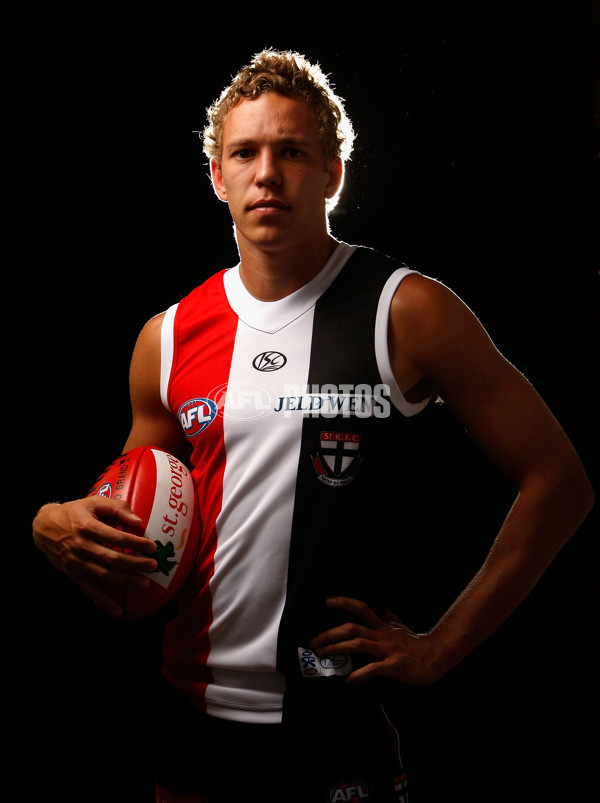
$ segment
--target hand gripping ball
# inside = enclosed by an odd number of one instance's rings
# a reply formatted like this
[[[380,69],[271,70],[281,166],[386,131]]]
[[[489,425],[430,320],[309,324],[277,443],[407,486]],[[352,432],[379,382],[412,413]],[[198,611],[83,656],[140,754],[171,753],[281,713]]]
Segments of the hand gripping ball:
[[[142,519],[144,536],[155,542],[158,549],[152,555],[159,567],[146,575],[151,582],[146,590],[133,590],[107,584],[104,591],[122,606],[123,619],[131,620],[141,618],[157,611],[176,595],[190,572],[198,551],[201,527],[196,491],[190,470],[177,458],[160,448],[145,446],[133,449],[123,454],[110,464],[94,483],[87,496],[97,495],[127,501],[134,513]]]

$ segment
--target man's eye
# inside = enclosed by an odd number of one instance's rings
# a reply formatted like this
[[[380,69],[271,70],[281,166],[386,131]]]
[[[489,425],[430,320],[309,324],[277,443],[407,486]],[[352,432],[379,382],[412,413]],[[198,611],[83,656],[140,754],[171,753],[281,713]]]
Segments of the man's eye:
[[[250,149],[239,149],[235,154],[236,157],[243,160],[247,159],[251,157],[252,153]]]
[[[293,159],[297,159],[301,157],[302,157],[303,153],[302,151],[296,148],[288,148],[287,151],[288,156]]]

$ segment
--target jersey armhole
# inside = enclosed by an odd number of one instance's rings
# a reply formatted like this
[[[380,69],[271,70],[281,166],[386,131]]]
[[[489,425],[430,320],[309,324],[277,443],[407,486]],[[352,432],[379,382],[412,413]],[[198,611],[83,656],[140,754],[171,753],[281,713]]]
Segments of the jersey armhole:
[[[160,367],[160,392],[162,404],[167,410],[171,411],[169,400],[169,383],[173,361],[174,353],[174,318],[179,304],[174,304],[166,310],[161,327],[161,344]]]
[[[388,330],[391,302],[396,291],[401,282],[406,276],[417,272],[404,267],[397,269],[388,279],[381,293],[378,305],[375,328],[375,350],[378,369],[382,382],[390,388],[390,398],[394,406],[404,415],[408,417],[415,415],[424,409],[430,401],[431,396],[415,404],[411,403],[406,400],[395,379],[390,362],[388,343]]]

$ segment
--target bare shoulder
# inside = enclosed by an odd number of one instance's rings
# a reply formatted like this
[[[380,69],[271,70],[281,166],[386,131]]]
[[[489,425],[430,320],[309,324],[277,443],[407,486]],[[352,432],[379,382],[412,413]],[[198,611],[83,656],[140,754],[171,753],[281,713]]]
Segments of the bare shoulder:
[[[165,312],[161,312],[148,320],[144,325],[141,330],[137,340],[136,347],[140,344],[143,348],[160,345],[160,340],[163,321],[166,313]]]
[[[398,383],[405,393],[410,391],[418,384],[420,388],[443,395],[443,391],[447,391],[450,370],[456,371],[459,366],[491,364],[500,357],[484,328],[470,308],[449,288],[437,280],[418,274],[410,274],[400,284],[391,302],[388,337],[390,358]]]
[[[131,363],[131,370],[135,379],[135,374],[140,371],[145,372],[160,368],[161,334],[162,324],[166,313],[162,312],[148,320],[140,331],[133,351]]]
[[[461,298],[439,280],[416,273],[407,276],[400,284],[392,300],[391,309],[391,316],[396,326],[404,325],[411,328],[417,327],[421,331],[438,326],[445,326],[452,325],[459,317],[472,317],[476,320],[474,314]]]

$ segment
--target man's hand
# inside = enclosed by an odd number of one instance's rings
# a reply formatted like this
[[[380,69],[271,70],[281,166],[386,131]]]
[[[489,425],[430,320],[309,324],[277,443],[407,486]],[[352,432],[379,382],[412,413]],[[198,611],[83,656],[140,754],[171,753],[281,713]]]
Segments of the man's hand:
[[[96,496],[61,504],[49,504],[42,507],[33,522],[33,537],[36,545],[57,569],[66,574],[104,611],[118,618],[122,612],[120,606],[104,592],[103,587],[108,584],[133,589],[144,589],[150,581],[139,573],[155,571],[157,563],[152,557],[146,557],[157,549],[154,543],[140,535],[141,519],[133,513],[126,502]]]
[[[373,661],[354,671],[347,678],[348,683],[361,682],[377,677],[388,677],[400,682],[413,685],[424,685],[434,682],[443,676],[444,671],[436,665],[435,655],[430,637],[426,634],[416,634],[409,630],[395,615],[388,611],[385,619],[381,619],[363,602],[352,598],[339,596],[326,599],[328,607],[344,610],[365,624],[359,624],[350,622],[323,632],[316,636],[309,645],[320,656],[339,654],[360,654],[372,657]]]

